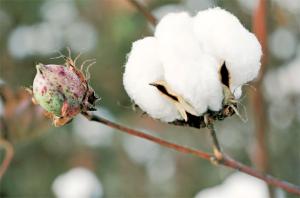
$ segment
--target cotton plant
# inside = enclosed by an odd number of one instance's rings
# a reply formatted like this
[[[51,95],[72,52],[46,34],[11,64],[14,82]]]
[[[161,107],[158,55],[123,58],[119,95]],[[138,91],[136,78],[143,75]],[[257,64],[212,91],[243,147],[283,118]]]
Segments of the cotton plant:
[[[257,76],[261,65],[260,61],[262,54],[261,46],[254,34],[248,31],[235,16],[219,7],[198,12],[197,16],[190,16],[187,12],[171,13],[163,17],[156,26],[154,36],[144,38],[134,42],[126,64],[123,79],[123,83],[126,91],[133,102],[151,117],[165,122],[186,125],[198,128],[205,127],[211,127],[214,120],[221,120],[235,113],[239,115],[237,108],[238,101],[242,94],[242,86],[251,81]],[[221,153],[217,151],[219,146],[215,145],[215,153]],[[218,144],[215,136],[214,143]]]
[[[55,126],[62,126],[68,123],[78,114],[83,114],[88,120],[100,123],[130,135],[138,137],[186,154],[190,154],[207,160],[211,159],[232,169],[236,169],[261,179],[272,185],[276,186],[296,194],[300,194],[297,186],[268,175],[263,174],[225,155],[223,156],[218,143],[213,125],[215,120],[221,120],[235,113],[239,115],[237,105],[242,94],[242,86],[251,81],[257,76],[261,65],[260,60],[262,54],[261,47],[256,37],[242,26],[237,18],[228,12],[219,8],[214,8],[199,12],[195,17],[185,13],[171,13],[162,18],[156,27],[154,36],[144,38],[134,42],[126,63],[123,81],[125,89],[134,103],[150,116],[163,122],[189,126],[197,128],[209,127],[213,140],[214,155],[203,151],[176,144],[108,120],[88,111],[95,111],[98,97],[89,83],[90,74],[88,70],[93,62],[86,66],[88,60],[83,62],[80,67],[76,67],[79,56],[72,60],[70,52],[68,57],[61,55],[65,60],[64,65],[46,64],[36,64],[37,73],[34,80],[32,89],[28,90],[33,94],[33,102],[40,105],[45,111],[46,115],[52,119]],[[152,24],[157,22],[151,16]]]

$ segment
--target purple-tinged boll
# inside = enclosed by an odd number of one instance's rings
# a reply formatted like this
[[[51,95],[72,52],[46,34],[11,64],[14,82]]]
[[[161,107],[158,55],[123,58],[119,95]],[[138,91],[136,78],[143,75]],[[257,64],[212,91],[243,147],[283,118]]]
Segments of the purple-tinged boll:
[[[70,58],[66,58],[66,65],[56,65],[52,64],[46,65],[40,63],[36,65],[37,73],[34,80],[33,85],[33,101],[38,104],[42,106],[46,111],[46,115],[53,119],[54,126],[61,126],[69,122],[73,117],[82,112],[90,111],[95,110],[95,103],[98,99],[93,89],[90,87],[86,78],[82,71],[77,69],[74,63]]]

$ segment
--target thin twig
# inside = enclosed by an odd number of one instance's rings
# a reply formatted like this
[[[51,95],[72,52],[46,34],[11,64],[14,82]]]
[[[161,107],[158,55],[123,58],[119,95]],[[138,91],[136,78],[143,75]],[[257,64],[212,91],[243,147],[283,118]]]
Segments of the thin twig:
[[[267,27],[266,14],[267,4],[266,0],[259,0],[258,4],[253,14],[252,23],[253,31],[262,46],[263,56],[261,61],[262,63],[261,69],[257,80],[255,84],[256,92],[251,92],[250,97],[254,112],[255,132],[255,139],[254,146],[253,159],[254,163],[259,170],[265,172],[270,169],[270,165],[268,162],[267,134],[267,132],[269,125],[267,117],[266,108],[262,88],[262,81],[264,76],[266,72],[267,60]]]
[[[223,156],[221,149],[221,147],[217,138],[217,136],[214,125],[214,121],[213,119],[209,119],[209,115],[207,114],[205,114],[204,117],[204,121],[206,126],[210,133],[211,139],[212,137],[213,148],[213,152],[216,159],[214,159],[217,163],[222,160]]]
[[[198,150],[180,145],[167,141],[151,135],[143,133],[143,132],[126,127],[119,124],[115,123],[93,114],[86,112],[82,113],[88,120],[98,122],[115,129],[117,129],[122,132],[154,142],[162,146],[187,154],[191,154],[198,157],[206,160],[210,160],[214,158],[214,156],[210,154],[200,150]],[[286,191],[300,196],[300,187],[285,181],[276,178],[270,175],[267,175],[260,172],[235,160],[224,154],[223,153],[223,158],[219,161],[219,165],[220,164],[245,173],[265,181],[267,184],[275,186],[281,188]]]
[[[128,0],[132,5],[136,7],[138,11],[142,13],[149,23],[150,22],[154,27],[157,23],[157,20],[155,16],[148,10],[147,9],[145,6],[141,5],[141,3],[140,3],[136,0]]]
[[[146,139],[153,142],[160,144],[162,146],[176,150],[182,153],[193,154],[201,158],[207,159],[208,160],[212,157],[210,154],[200,151],[189,148],[172,143],[153,136],[148,134],[143,133],[137,130],[132,129],[118,124],[92,114],[85,112],[86,113],[82,113],[88,120],[99,122],[112,128],[120,130],[122,132],[128,133],[128,134],[139,137],[143,139]]]
[[[266,67],[268,55],[267,45],[268,46],[267,42],[268,38],[267,29],[267,1],[265,0],[259,0],[259,1],[256,8],[253,13],[252,22],[252,30],[254,34],[255,34],[261,45],[263,53],[262,60],[261,59],[262,65],[260,71],[260,73],[257,80],[260,84],[266,72]]]
[[[6,171],[9,166],[10,163],[12,159],[14,154],[14,150],[12,144],[6,140],[2,139],[0,139],[0,147],[4,147],[3,148],[5,151],[5,156],[2,163],[0,167],[0,181],[2,177]]]

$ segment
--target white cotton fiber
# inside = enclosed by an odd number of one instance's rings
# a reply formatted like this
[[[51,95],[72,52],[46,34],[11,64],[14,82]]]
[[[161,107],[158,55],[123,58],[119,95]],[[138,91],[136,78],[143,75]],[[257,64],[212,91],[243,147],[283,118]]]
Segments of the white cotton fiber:
[[[236,88],[233,93],[235,99],[239,99],[242,95],[242,86],[240,86]]]
[[[221,109],[221,106],[223,97],[221,85],[218,74],[217,66],[220,64],[215,58],[208,54],[204,53],[196,39],[193,29],[193,20],[187,13],[183,12],[181,13],[173,14],[169,14],[164,17],[156,27],[155,36],[157,38],[159,46],[159,50],[165,73],[165,79],[175,92],[180,95],[189,103],[193,106],[199,115],[201,115],[209,109],[216,111]]]
[[[219,8],[214,8],[199,12],[194,18],[184,12],[168,14],[161,19],[156,28],[154,37],[149,37],[135,42],[129,55],[128,60],[125,66],[124,81],[124,85],[127,92],[130,97],[141,109],[154,118],[169,122],[178,119],[183,119],[180,115],[172,102],[160,94],[156,87],[148,85],[158,80],[166,82],[170,90],[179,96],[195,110],[197,115],[202,115],[208,110],[219,111],[222,107],[223,97],[223,86],[221,81],[220,70],[222,64],[225,61],[230,77],[230,88],[233,95],[237,100],[242,94],[242,85],[254,79],[258,74],[260,67],[260,60],[262,53],[260,44],[254,35],[244,28],[237,18],[228,12]]]
[[[232,92],[238,87],[254,79],[258,74],[260,67],[260,59],[262,54],[261,47],[256,37],[246,29],[243,26],[235,16],[228,12],[220,8],[213,8],[198,13],[194,20],[194,28],[197,39],[204,51],[214,56],[221,61],[225,61],[231,77],[230,87]]]
[[[125,66],[125,72],[123,78],[123,82],[125,89],[132,100],[144,111],[152,117],[158,119],[168,122],[173,121],[180,118],[179,114],[173,105],[163,97],[160,94],[156,87],[148,85],[158,80],[163,80],[164,78],[162,64],[159,58],[158,49],[157,39],[152,37],[148,37],[141,40],[139,40],[133,43],[132,49],[128,57],[128,60]]]

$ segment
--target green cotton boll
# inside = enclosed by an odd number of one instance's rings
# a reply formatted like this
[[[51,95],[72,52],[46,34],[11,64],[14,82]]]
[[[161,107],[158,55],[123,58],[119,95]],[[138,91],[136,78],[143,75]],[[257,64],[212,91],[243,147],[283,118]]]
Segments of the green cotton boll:
[[[38,90],[34,93],[34,97],[39,104],[48,112],[50,112],[59,117],[61,116],[61,111],[62,105],[64,101],[63,95],[54,91],[49,91],[45,94],[39,94]]]
[[[74,69],[73,67],[69,67],[64,65],[47,65],[39,64],[36,66],[37,72],[33,84],[33,94],[35,101],[39,104],[48,112],[53,114],[58,117],[62,117],[66,116],[70,117],[74,116],[80,112],[84,97],[85,97],[88,87],[87,85]]]

